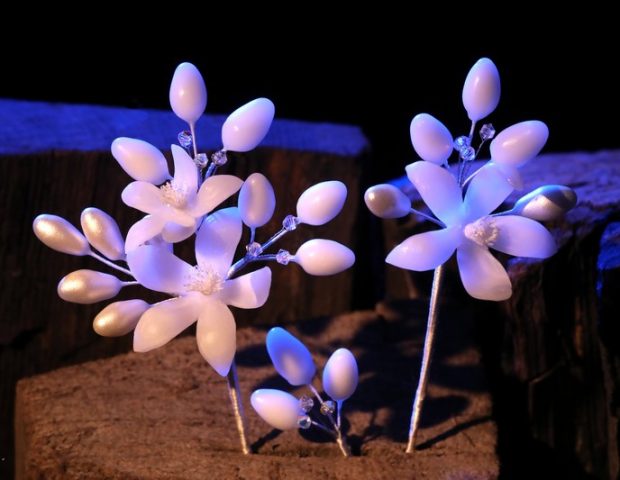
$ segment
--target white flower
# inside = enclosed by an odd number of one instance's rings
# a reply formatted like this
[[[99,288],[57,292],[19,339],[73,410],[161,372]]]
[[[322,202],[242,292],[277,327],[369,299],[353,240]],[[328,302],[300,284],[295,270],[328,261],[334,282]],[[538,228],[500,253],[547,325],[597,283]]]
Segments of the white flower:
[[[228,372],[236,351],[236,328],[233,316],[227,304],[242,308],[256,308],[262,306],[268,298],[271,281],[271,270],[266,267],[231,280],[225,279],[243,230],[238,208],[221,209],[206,218],[196,235],[196,252],[197,266],[192,266],[178,258],[164,246],[148,245],[139,247],[127,254],[128,264],[136,279],[146,288],[174,295],[172,299],[155,304],[141,316],[134,333],[134,351],[144,352],[160,347],[175,337],[197,320],[197,342],[200,352],[205,359],[220,375],[225,376]]]
[[[194,162],[187,152],[177,145],[171,145],[174,162],[174,178],[159,187],[144,181],[136,181],[129,184],[122,193],[122,201],[129,206],[149,214],[131,227],[126,240],[126,253],[160,234],[166,242],[178,242],[190,237],[195,232],[199,220],[223,201],[238,191],[243,182],[239,178],[229,175],[218,175],[207,178],[198,189],[198,171]]]
[[[516,215],[489,216],[512,192],[512,187],[505,177],[496,169],[481,169],[471,182],[463,199],[462,192],[455,179],[449,171],[429,162],[419,161],[406,167],[408,177],[432,212],[445,225],[444,229],[422,233],[410,237],[392,250],[385,260],[389,263],[410,270],[421,271],[433,269],[447,261],[456,250],[460,276],[465,288],[470,295],[479,299],[500,301],[509,298],[512,292],[510,280],[503,266],[489,252],[488,247],[511,255],[538,258],[547,258],[555,253],[556,245],[550,233],[536,221]]]

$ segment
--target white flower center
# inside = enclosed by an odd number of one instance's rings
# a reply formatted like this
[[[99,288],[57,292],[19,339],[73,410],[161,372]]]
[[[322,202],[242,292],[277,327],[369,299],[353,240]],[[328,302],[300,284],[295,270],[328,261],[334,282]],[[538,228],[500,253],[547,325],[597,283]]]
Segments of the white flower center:
[[[192,270],[188,277],[184,286],[189,291],[196,291],[208,296],[213,294],[223,289],[224,285],[224,279],[212,269],[208,267],[196,266]]]
[[[186,206],[188,202],[188,198],[189,188],[185,185],[172,180],[161,186],[160,189],[164,202],[169,205],[178,208],[182,208]]]
[[[467,224],[464,228],[464,233],[465,237],[479,245],[489,247],[494,245],[499,235],[499,230],[494,219],[490,215],[479,219],[474,222]]]

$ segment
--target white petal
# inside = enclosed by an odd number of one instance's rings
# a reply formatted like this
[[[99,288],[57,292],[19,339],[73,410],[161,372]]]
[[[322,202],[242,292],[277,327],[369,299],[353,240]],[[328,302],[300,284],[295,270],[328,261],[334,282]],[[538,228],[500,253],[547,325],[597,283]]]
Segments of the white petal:
[[[183,209],[174,207],[169,205],[165,205],[156,213],[164,219],[169,222],[175,223],[181,226],[186,227],[196,227],[196,219],[187,211]]]
[[[243,184],[242,180],[237,177],[230,175],[217,175],[208,178],[201,186],[197,196],[195,204],[189,212],[196,218],[210,212],[222,202],[237,192]]]
[[[386,258],[386,262],[401,268],[417,271],[422,271],[434,269],[448,260],[452,255],[460,242],[462,237],[460,228],[455,227],[427,232],[411,236],[393,249]]]
[[[183,148],[177,145],[171,145],[174,163],[174,182],[187,188],[191,195],[195,195],[197,190],[198,172],[197,167],[194,161]]]
[[[457,249],[457,258],[461,280],[467,292],[474,298],[485,300],[499,301],[507,299],[512,295],[512,289],[510,280],[504,268],[497,259],[494,258],[487,248],[478,245],[470,241],[466,241]]]
[[[469,223],[489,214],[499,207],[513,190],[513,188],[506,178],[502,171],[493,163],[489,162],[477,171],[470,183],[465,196],[464,204],[466,219]]]
[[[505,216],[494,217],[494,222],[498,229],[498,237],[491,247],[496,250],[515,256],[529,257],[534,258],[547,258],[553,255],[557,249],[554,239],[548,230],[541,224],[531,219],[519,216],[509,215]]]
[[[187,296],[174,298],[155,304],[142,315],[134,331],[134,338],[133,349],[137,352],[146,352],[164,345],[174,338],[195,322],[199,315],[201,304],[201,294],[193,293]]]
[[[196,236],[196,257],[199,265],[205,267],[213,269],[224,278],[232,263],[233,257],[242,233],[242,224],[238,208],[232,208],[222,209],[208,216],[204,221]]]
[[[163,207],[163,202],[160,189],[150,183],[139,181],[129,183],[120,196],[125,204],[136,209],[150,214],[158,212]]]
[[[153,290],[173,294],[181,293],[185,291],[184,285],[192,271],[192,267],[167,250],[165,247],[146,245],[137,248],[127,253],[127,261],[130,269],[138,282],[145,287]]]
[[[269,294],[271,282],[271,271],[269,267],[264,267],[258,270],[231,280],[225,282],[224,289],[219,293],[219,297],[225,304],[247,309],[261,307],[266,301]]]
[[[165,242],[173,243],[177,243],[182,241],[188,238],[195,232],[196,228],[196,223],[188,227],[179,225],[179,224],[172,222],[167,222],[162,230],[162,237]]]
[[[223,303],[217,300],[207,298],[204,302],[198,321],[196,334],[198,347],[201,354],[206,361],[222,376],[227,376],[236,351],[236,326],[234,318],[229,308]]]
[[[405,168],[409,179],[417,189],[427,206],[435,215],[439,219],[447,225],[451,225],[458,220],[462,203],[462,197],[461,190],[452,174],[447,170],[430,162],[422,161],[412,163]]]
[[[164,226],[165,221],[157,215],[147,215],[132,226],[128,232],[125,243],[125,252],[127,253],[135,249],[150,240],[157,235],[160,234]]]

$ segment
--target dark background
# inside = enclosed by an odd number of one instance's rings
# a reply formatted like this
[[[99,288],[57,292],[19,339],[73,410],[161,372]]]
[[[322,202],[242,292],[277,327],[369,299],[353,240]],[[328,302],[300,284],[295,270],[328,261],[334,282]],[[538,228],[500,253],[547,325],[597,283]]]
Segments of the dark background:
[[[461,18],[448,7],[438,18],[438,13],[412,18],[395,13],[390,19],[370,15],[363,23],[355,18],[312,17],[302,26],[298,17],[289,24],[257,20],[239,25],[224,14],[194,26],[190,14],[177,5],[163,25],[156,25],[142,17],[130,18],[119,12],[96,27],[90,22],[76,22],[61,26],[32,25],[23,35],[37,34],[38,42],[22,42],[12,34],[3,33],[4,72],[0,77],[0,96],[65,102],[111,104],[140,108],[168,108],[168,86],[176,64],[190,60],[203,72],[209,93],[207,111],[226,113],[256,96],[266,96],[274,100],[278,117],[361,124],[375,151],[375,178],[382,179],[400,174],[404,165],[414,159],[408,132],[409,122],[416,113],[429,112],[445,122],[455,137],[467,131],[469,126],[460,98],[463,81],[471,65],[481,56],[489,56],[498,66],[502,81],[502,97],[498,109],[488,118],[498,130],[521,120],[541,119],[551,127],[547,151],[595,150],[620,146],[618,122],[620,75],[616,72],[619,55],[614,28],[606,26],[603,13],[593,22],[579,12],[545,21],[537,18],[539,12],[520,5],[523,15],[510,25],[504,24],[515,12],[488,22],[479,17]]]

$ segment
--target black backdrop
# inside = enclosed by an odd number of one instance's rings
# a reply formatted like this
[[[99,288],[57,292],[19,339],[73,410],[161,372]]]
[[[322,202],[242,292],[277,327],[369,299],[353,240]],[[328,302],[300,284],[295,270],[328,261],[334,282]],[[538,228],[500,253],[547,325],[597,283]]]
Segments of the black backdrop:
[[[208,112],[226,112],[257,96],[269,96],[275,103],[279,117],[361,124],[375,149],[375,178],[386,178],[400,173],[404,164],[414,159],[408,136],[409,121],[415,113],[426,111],[443,120],[454,135],[467,131],[468,122],[460,100],[462,84],[469,67],[482,55],[493,59],[501,72],[503,93],[498,110],[489,119],[499,129],[512,123],[535,118],[545,121],[551,130],[547,151],[594,150],[620,146],[618,113],[620,77],[615,71],[620,57],[613,29],[604,25],[605,15],[601,13],[595,23],[577,14],[571,21],[558,17],[546,22],[535,18],[538,12],[521,7],[526,14],[511,26],[503,24],[504,17],[489,22],[477,17],[459,20],[448,6],[442,16],[452,18],[450,24],[427,17],[386,19],[372,16],[362,25],[352,18],[313,17],[303,26],[298,24],[299,17],[289,24],[256,21],[239,26],[227,17],[210,18],[198,27],[192,25],[191,15],[172,9],[167,24],[155,25],[143,18],[126,18],[119,11],[98,28],[91,22],[69,22],[61,27],[36,25],[21,34],[37,36],[26,41],[6,32],[1,33],[4,69],[0,77],[0,97],[160,108],[167,108],[167,90],[175,65],[186,60],[195,63],[204,74],[209,94]]]

